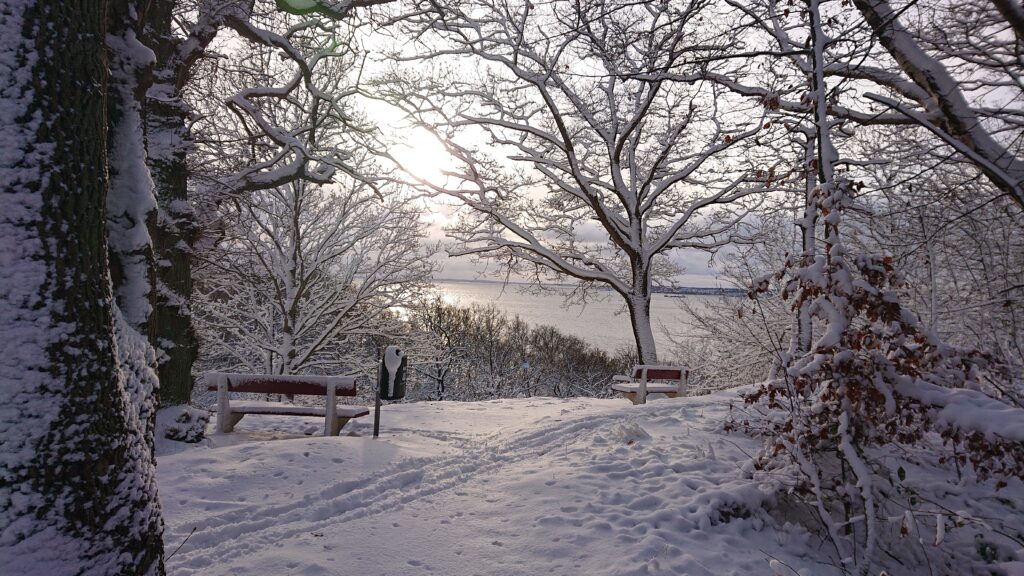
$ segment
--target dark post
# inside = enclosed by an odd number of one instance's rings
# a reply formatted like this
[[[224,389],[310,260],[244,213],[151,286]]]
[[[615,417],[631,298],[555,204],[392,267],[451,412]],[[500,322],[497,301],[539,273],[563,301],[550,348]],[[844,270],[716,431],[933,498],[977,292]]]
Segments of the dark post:
[[[374,438],[379,436],[380,411],[382,399],[387,400],[399,400],[405,397],[405,384],[404,379],[407,360],[405,356],[398,347],[393,345],[387,347],[378,370],[378,380],[375,397]]]
[[[379,436],[380,412],[381,406],[381,398],[379,389],[376,390],[375,399],[374,426],[373,437],[376,438]]]

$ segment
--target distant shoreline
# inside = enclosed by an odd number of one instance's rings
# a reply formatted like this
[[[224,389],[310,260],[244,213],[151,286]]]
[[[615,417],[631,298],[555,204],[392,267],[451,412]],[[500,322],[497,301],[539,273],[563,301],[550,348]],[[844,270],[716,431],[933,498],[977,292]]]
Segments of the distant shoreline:
[[[747,290],[739,288],[713,287],[654,287],[652,291],[657,294],[663,294],[671,296],[699,295],[704,296],[720,296],[739,297],[747,295]],[[509,280],[509,281],[485,279],[468,279],[434,278],[434,283],[457,283],[503,285],[527,286],[531,283]],[[574,288],[573,284],[547,284],[546,286],[558,288]],[[597,287],[602,290],[609,290],[604,287]]]

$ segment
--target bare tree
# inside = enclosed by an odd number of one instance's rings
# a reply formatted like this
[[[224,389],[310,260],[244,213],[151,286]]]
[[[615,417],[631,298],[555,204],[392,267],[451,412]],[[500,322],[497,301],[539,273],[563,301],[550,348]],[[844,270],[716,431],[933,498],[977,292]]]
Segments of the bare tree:
[[[605,286],[624,299],[641,361],[658,361],[649,313],[652,290],[677,272],[669,254],[680,249],[713,250],[733,240],[751,204],[752,195],[766,186],[753,165],[731,165],[723,159],[740,160],[739,148],[762,131],[763,111],[723,105],[716,87],[707,83],[680,84],[649,79],[662,70],[690,67],[704,69],[731,39],[714,24],[710,3],[560,2],[544,3],[476,1],[440,8],[424,2],[412,23],[430,30],[419,55],[408,57],[418,64],[455,58],[453,70],[429,72],[415,78],[388,77],[378,95],[403,108],[419,123],[441,137],[458,166],[447,173],[447,182],[419,181],[429,193],[456,198],[468,209],[447,232],[458,243],[450,252],[493,259],[508,273],[524,274],[539,284],[557,278],[571,278],[584,287]],[[489,158],[486,150],[505,154],[501,161]],[[472,144],[487,139],[487,150]]]
[[[1020,53],[1024,46],[1019,25],[1020,9],[1000,0],[974,0],[964,3],[910,1],[896,6],[886,0],[856,0],[857,12],[830,9],[827,19],[844,23],[830,49],[838,56],[824,71],[825,77],[835,80],[829,101],[831,115],[852,125],[913,125],[923,127],[954,151],[943,160],[957,158],[976,167],[1000,192],[1024,208],[1024,160],[1020,159],[1024,136],[1024,88]],[[776,2],[757,3],[729,1],[745,18],[735,20],[738,29],[745,28],[744,38],[765,71],[777,66],[791,66],[800,76],[812,75],[808,48],[794,35],[793,16],[801,12],[796,7]],[[805,115],[810,113],[810,104],[801,88],[803,82],[766,82],[763,75],[742,77],[710,71],[699,75],[667,70],[656,77],[690,81],[699,76],[778,109]],[[901,19],[909,16],[916,26],[908,28]]]
[[[229,368],[241,367],[252,373],[294,374],[357,370],[365,362],[360,340],[370,336],[394,335],[391,309],[409,302],[429,279],[432,268],[421,243],[424,237],[416,210],[404,207],[406,200],[397,195],[382,200],[364,184],[320,186],[298,181],[278,188],[253,193],[234,203],[234,210],[224,216],[227,229],[216,247],[203,252],[196,303],[197,320],[201,328],[204,356]]]
[[[325,184],[337,170],[344,170],[344,158],[333,151],[311,150],[302,141],[303,128],[278,126],[259,114],[261,99],[285,102],[297,91],[305,90],[314,95],[326,115],[338,102],[340,94],[321,91],[312,79],[314,68],[350,47],[336,40],[345,34],[358,10],[386,3],[391,0],[357,0],[350,2],[270,2],[266,0],[153,0],[145,11],[144,37],[156,56],[152,88],[148,91],[145,106],[146,141],[159,209],[150,223],[157,263],[151,335],[160,352],[161,403],[170,405],[187,402],[192,388],[192,365],[198,351],[190,314],[192,248],[201,233],[192,202],[194,190],[216,188],[229,193],[272,188],[300,178]],[[211,106],[205,94],[194,100],[188,96],[202,70],[218,59],[216,40],[227,37],[251,53],[276,55],[282,63],[279,75],[242,87],[224,98],[250,129],[250,139],[260,141],[261,154],[249,164],[237,165],[234,173],[219,172],[216,184],[195,174],[193,125],[198,111],[206,113]],[[295,14],[287,18],[281,10]]]

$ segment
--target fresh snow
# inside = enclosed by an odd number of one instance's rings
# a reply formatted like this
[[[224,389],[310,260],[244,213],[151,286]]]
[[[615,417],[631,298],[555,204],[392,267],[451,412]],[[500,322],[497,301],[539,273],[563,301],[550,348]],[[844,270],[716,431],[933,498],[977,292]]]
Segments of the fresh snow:
[[[756,441],[719,435],[725,402],[720,398],[684,401],[662,401],[637,408],[622,400],[533,398],[472,403],[438,402],[392,405],[383,410],[381,439],[369,438],[369,418],[353,427],[359,437],[303,437],[302,432],[319,432],[321,421],[291,417],[249,417],[230,435],[213,435],[205,447],[177,447],[179,452],[160,456],[158,469],[168,528],[165,541],[169,553],[195,532],[167,564],[170,574],[445,574],[747,574],[766,569],[770,554],[799,567],[807,534],[800,528],[766,532],[767,514],[759,509],[768,494],[739,469],[756,447]]]
[[[760,446],[758,440],[721,431],[736,389],[709,396],[659,400],[637,407],[623,400],[528,398],[469,403],[425,402],[384,406],[381,438],[372,440],[370,417],[348,423],[349,436],[321,437],[321,419],[254,415],[241,421],[233,434],[213,434],[198,446],[158,439],[158,477],[167,526],[168,573],[178,575],[407,575],[645,574],[726,575],[771,574],[827,576],[840,573],[828,560],[826,546],[797,521],[801,515],[778,498],[779,482],[755,477],[749,462]],[[920,478],[921,494],[941,494],[949,510],[972,510],[942,516],[945,533],[924,529],[919,515],[907,543],[933,556],[935,539],[967,558],[980,541],[1008,545],[976,522],[979,518],[1015,517],[1007,502],[1019,510],[1024,487],[1016,481],[999,492],[948,483],[927,469],[907,466],[908,477]],[[901,517],[879,528],[896,539],[905,519]],[[1012,574],[1015,563],[1004,562],[1000,567]]]

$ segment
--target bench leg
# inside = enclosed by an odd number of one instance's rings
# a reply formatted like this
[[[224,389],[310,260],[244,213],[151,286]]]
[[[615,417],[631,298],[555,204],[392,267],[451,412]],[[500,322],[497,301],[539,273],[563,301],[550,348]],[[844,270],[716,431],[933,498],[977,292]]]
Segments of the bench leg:
[[[334,421],[330,427],[330,436],[339,436],[342,428],[346,425],[350,418],[340,417],[336,417]]]
[[[619,392],[622,396],[630,401],[634,405],[640,404],[637,392]]]
[[[237,423],[246,415],[243,413],[227,413],[223,419],[218,418],[221,424],[221,432],[228,433],[232,432]]]

